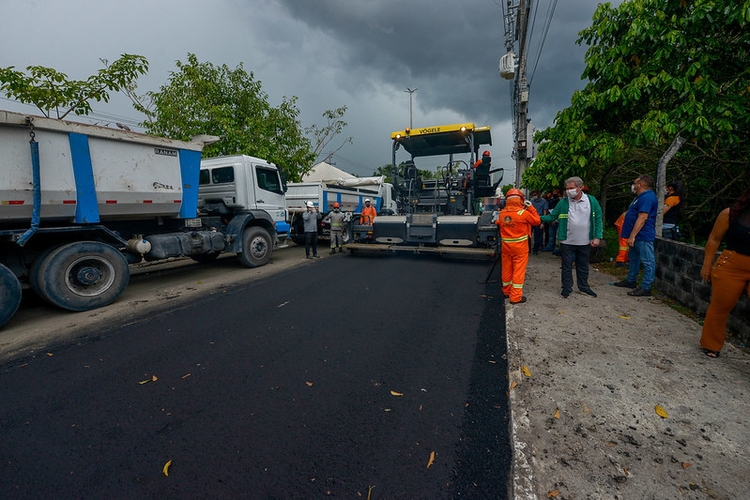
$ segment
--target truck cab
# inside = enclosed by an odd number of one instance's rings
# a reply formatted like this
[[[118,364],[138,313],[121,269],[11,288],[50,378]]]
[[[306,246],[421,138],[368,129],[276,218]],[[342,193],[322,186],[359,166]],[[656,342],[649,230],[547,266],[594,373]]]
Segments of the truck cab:
[[[234,155],[201,160],[198,205],[199,210],[210,214],[233,215],[250,212],[252,210],[263,210],[273,218],[279,240],[286,240],[289,234],[289,226],[287,220],[285,194],[286,190],[286,179],[276,165],[266,160],[244,155]]]

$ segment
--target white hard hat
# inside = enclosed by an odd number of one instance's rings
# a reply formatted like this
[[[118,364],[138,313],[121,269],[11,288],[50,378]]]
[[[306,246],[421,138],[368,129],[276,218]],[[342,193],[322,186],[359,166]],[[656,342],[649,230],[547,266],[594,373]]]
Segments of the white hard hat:
[[[311,201],[307,201],[306,204],[306,206],[311,208],[314,207],[314,203]]]
[[[372,201],[368,198],[367,198],[363,201],[367,202],[371,202]]]

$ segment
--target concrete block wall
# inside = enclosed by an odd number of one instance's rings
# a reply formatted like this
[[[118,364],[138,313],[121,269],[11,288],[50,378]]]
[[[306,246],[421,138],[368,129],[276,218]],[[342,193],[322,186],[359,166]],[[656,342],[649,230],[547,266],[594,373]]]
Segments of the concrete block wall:
[[[656,265],[656,276],[655,287],[664,294],[680,303],[701,316],[705,316],[711,297],[711,285],[701,279],[700,272],[704,258],[704,247],[688,244],[667,239],[657,238],[655,243]],[[727,331],[742,343],[750,343],[750,297],[743,295],[729,317]]]

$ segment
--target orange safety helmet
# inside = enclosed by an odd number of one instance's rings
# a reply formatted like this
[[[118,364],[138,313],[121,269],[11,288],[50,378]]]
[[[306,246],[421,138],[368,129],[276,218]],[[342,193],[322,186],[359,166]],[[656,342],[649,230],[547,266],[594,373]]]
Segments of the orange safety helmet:
[[[334,202],[333,204],[333,208],[340,208],[340,204],[338,202]]]
[[[488,157],[490,156],[490,152],[487,150],[485,150],[482,154],[483,157]]]
[[[512,196],[516,196],[520,197],[523,202],[524,197],[521,191],[515,188],[511,188],[506,194],[506,198],[508,198]]]

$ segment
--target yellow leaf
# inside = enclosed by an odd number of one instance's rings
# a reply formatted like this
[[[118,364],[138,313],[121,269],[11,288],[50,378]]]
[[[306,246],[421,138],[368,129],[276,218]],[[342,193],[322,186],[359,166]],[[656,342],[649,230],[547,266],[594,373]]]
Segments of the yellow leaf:
[[[167,461],[163,468],[163,471],[162,471],[165,476],[169,476],[169,469],[172,463],[172,460],[168,460],[170,461]]]
[[[151,379],[147,379],[145,380],[137,382],[139,383],[139,385],[143,385],[152,381]]]
[[[435,457],[435,453],[433,450],[430,454],[430,456],[427,465],[427,469],[429,469],[434,462]]]
[[[313,382],[308,382],[310,381],[306,382],[306,385],[310,387],[312,387],[314,385]]]
[[[626,315],[621,315],[620,318],[623,319],[627,320],[631,320],[631,317]]]
[[[52,357],[53,355],[53,354],[49,352],[47,353],[46,353],[48,357]]]
[[[400,393],[392,390],[391,392],[390,390],[391,395],[394,396],[403,396],[403,393]]]
[[[529,377],[533,376],[532,375],[532,374],[528,367],[524,365],[521,368],[521,370],[524,376]]]
[[[510,386],[510,390],[513,390],[517,385],[517,380],[516,382],[515,380],[511,382]]]
[[[560,492],[558,491],[560,490],[555,490],[548,492],[547,497],[548,498],[553,498],[558,496]]]
[[[182,379],[184,379],[191,376],[191,375],[192,374],[188,373],[184,375],[183,374]]]
[[[661,406],[657,405],[656,404],[655,409],[656,414],[663,418],[668,418],[668,414],[667,413]]]
[[[371,495],[372,491],[375,486],[374,485],[369,487],[367,495],[367,500],[371,500]]]
[[[156,381],[159,379],[154,375],[153,375],[151,380],[155,382]]]
[[[555,411],[554,416],[555,419],[559,419],[561,414],[559,409],[556,409],[556,413]]]

